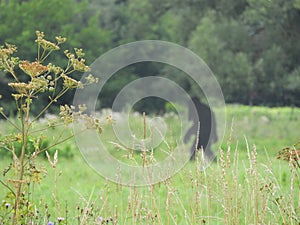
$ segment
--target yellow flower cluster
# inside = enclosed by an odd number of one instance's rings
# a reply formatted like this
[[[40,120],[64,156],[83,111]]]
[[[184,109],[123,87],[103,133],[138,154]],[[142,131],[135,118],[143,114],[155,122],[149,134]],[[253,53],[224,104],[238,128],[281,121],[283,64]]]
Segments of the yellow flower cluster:
[[[54,72],[55,76],[56,75],[60,73],[64,71],[63,70],[61,67],[53,65],[54,64],[50,63],[46,66],[48,67],[48,71],[50,72]]]
[[[76,80],[70,77],[63,73],[61,75],[62,79],[63,77],[64,86],[67,88],[72,89],[79,88],[83,88],[83,86],[82,82]]]
[[[25,96],[35,97],[40,92],[48,91],[54,93],[57,87],[57,81],[62,78],[63,84],[66,89],[82,88],[87,85],[98,83],[99,79],[90,74],[85,78],[85,82],[78,81],[69,75],[75,71],[84,72],[91,70],[85,63],[84,54],[83,50],[78,48],[74,48],[75,53],[71,53],[67,50],[64,52],[69,60],[67,67],[64,69],[58,66],[56,66],[50,63],[46,66],[42,64],[47,57],[48,57],[52,50],[58,50],[60,44],[66,42],[66,38],[59,36],[56,37],[57,45],[44,39],[44,32],[36,31],[38,47],[38,56],[36,61],[32,62],[25,60],[19,61],[19,59],[10,56],[18,49],[13,45],[7,44],[0,47],[0,69],[9,72],[15,78],[15,82],[9,84],[17,93],[13,95],[17,100]],[[17,64],[21,70],[31,78],[28,82],[23,82],[18,79],[15,73],[14,68]]]
[[[20,69],[30,76],[32,78],[36,77],[42,74],[47,71],[48,71],[48,67],[43,65],[38,62],[31,62],[24,60],[26,61],[21,61],[19,64]]]
[[[48,50],[58,50],[61,48],[58,45],[44,39],[44,32],[36,31],[37,38],[36,41],[43,49]],[[59,37],[59,40],[61,41],[63,41],[63,38]],[[61,44],[62,43],[64,42],[61,42]]]
[[[74,108],[75,110],[74,106],[63,105],[65,106],[60,106],[60,111],[59,115],[62,120],[63,120],[66,125],[68,125],[72,123],[73,121],[73,116],[72,116],[73,114]]]
[[[3,58],[3,59],[7,58],[15,52],[17,51],[17,47],[13,45],[6,43],[5,46],[7,47],[1,46],[0,47],[0,59]]]
[[[49,79],[48,81],[45,77],[41,76],[42,77],[34,78],[32,79],[30,83],[32,87],[33,91],[38,91],[43,92],[47,90],[48,89]]]
[[[32,86],[29,84],[22,82],[17,82],[15,83],[9,83],[8,85],[14,89],[19,93],[21,94],[28,95],[32,89]]]
[[[82,58],[85,56],[85,52],[84,54],[82,49],[74,48],[76,54],[78,58]]]
[[[11,57],[12,54],[17,51],[17,50],[16,46],[6,43],[5,46],[0,46],[0,70],[2,70],[6,72],[12,72],[15,66],[18,64],[19,58],[15,57]],[[13,76],[15,75],[13,74],[12,74]]]
[[[75,51],[76,55],[71,53],[67,50],[64,51],[65,54],[69,59],[74,70],[82,72],[86,72],[90,70],[90,68],[86,65],[85,64],[85,60],[86,59],[80,58],[84,56],[84,52],[83,54],[82,49],[76,49],[75,47]]]
[[[66,42],[67,40],[67,38],[59,36],[56,37],[56,38],[58,45]]]
[[[60,112],[59,114],[62,121],[67,125],[68,125],[73,122],[77,122],[80,121],[84,123],[86,129],[95,129],[100,133],[102,132],[101,123],[101,121],[93,116],[91,115],[87,115],[85,112],[87,108],[86,105],[79,105],[78,107],[79,111],[75,111],[75,106],[71,106],[65,105],[64,106],[60,106]]]
[[[88,66],[85,65],[85,59],[72,58],[69,60],[71,60],[74,70],[82,72],[86,72],[90,70]]]
[[[98,83],[99,82],[99,78],[95,77],[91,74],[90,74],[84,79],[86,79],[88,84]]]

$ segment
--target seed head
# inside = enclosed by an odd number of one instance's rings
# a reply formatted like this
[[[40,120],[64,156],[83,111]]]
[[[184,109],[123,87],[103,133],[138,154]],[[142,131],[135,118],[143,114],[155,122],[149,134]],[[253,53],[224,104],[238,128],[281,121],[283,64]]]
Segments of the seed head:
[[[34,62],[30,63],[31,62],[24,60],[26,61],[21,61],[19,65],[20,69],[22,70],[31,77],[33,78],[38,76],[47,71],[48,71],[48,67],[46,66],[44,66],[38,62]]]

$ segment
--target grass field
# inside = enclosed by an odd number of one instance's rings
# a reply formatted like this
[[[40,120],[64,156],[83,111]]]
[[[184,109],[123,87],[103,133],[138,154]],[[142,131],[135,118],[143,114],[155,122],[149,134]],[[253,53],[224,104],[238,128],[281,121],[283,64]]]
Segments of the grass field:
[[[49,172],[43,174],[42,181],[31,188],[30,197],[37,207],[34,224],[47,224],[51,221],[56,224],[227,224],[300,224],[300,168],[294,167],[286,161],[277,159],[278,152],[285,147],[295,145],[300,138],[300,108],[278,108],[252,107],[236,105],[228,105],[227,110],[227,126],[225,135],[223,140],[213,146],[218,158],[218,162],[203,170],[200,161],[188,162],[182,170],[170,178],[159,183],[143,187],[129,187],[114,183],[102,177],[89,167],[72,140],[60,147],[60,151],[71,149],[72,153],[63,158],[63,152],[58,153],[59,162],[54,170],[45,158],[40,161],[40,168],[44,168]],[[164,119],[171,128],[167,132],[166,144],[162,144],[158,147],[166,150],[156,156],[163,158],[176,142],[177,116],[170,116]],[[132,159],[126,158],[128,152],[118,149],[112,143],[107,143],[107,147],[114,156],[127,163],[141,163],[140,153]],[[143,117],[138,115],[131,126],[138,133],[143,134]],[[0,158],[0,168],[2,172],[10,163],[9,158]],[[9,131],[8,123],[0,121],[0,134]],[[61,128],[49,132],[47,136],[64,134],[69,131],[62,131]],[[8,215],[11,209],[2,207],[0,221]],[[1,185],[0,192],[0,199],[4,199],[8,191],[5,187]],[[111,135],[112,130],[108,125],[102,132],[103,137]],[[11,175],[8,173],[5,177],[0,177],[3,182]]]

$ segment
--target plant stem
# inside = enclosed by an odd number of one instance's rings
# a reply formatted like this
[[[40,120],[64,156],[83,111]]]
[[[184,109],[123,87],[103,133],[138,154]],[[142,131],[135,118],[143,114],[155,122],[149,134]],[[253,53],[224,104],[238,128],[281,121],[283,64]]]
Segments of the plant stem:
[[[49,129],[50,128],[54,128],[52,129],[65,125],[64,123],[58,123],[52,126],[49,126],[45,127],[32,131],[31,130],[31,134],[37,133],[41,133],[41,132]]]
[[[14,225],[18,224],[18,215],[20,199],[21,192],[23,184],[24,168],[25,153],[30,124],[29,121],[30,104],[31,96],[27,96],[27,98],[25,108],[24,107],[23,102],[21,97],[20,106],[20,111],[19,109],[20,114],[20,118],[22,126],[21,133],[22,131],[22,146],[20,160],[20,168],[19,166],[20,171],[17,185],[16,190],[16,195],[14,207],[13,224]],[[25,118],[23,114],[23,113],[23,109],[25,113]]]
[[[15,192],[6,184],[1,180],[0,179],[0,183],[8,189],[9,189],[14,196],[16,196]]]
[[[13,69],[14,68],[11,68],[8,64],[6,60],[5,62],[7,66],[8,69],[9,67],[9,72],[13,77],[15,80],[15,81],[19,82],[19,81]]]
[[[31,122],[31,124],[44,114],[47,109],[62,96],[70,89],[66,88],[64,89],[53,99],[51,99],[51,100],[43,109]]]
[[[15,124],[2,112],[0,112],[0,113],[4,118],[6,121],[7,121],[15,128],[19,131],[21,131],[21,129]]]
[[[143,114],[143,129],[144,137],[144,141],[146,138],[146,115],[144,111]]]

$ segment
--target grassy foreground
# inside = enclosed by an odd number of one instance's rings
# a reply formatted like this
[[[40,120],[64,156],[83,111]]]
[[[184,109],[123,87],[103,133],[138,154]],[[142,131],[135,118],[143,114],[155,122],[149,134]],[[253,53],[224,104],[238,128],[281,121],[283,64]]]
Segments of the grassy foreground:
[[[219,161],[203,171],[199,160],[195,162],[190,162],[178,173],[169,179],[154,185],[136,188],[128,187],[113,183],[100,176],[86,164],[75,144],[71,142],[65,144],[72,147],[73,156],[61,157],[64,152],[58,153],[59,161],[56,168],[51,168],[47,160],[42,160],[40,167],[50,168],[48,174],[43,174],[40,184],[33,187],[30,196],[36,207],[35,219],[29,224],[198,224],[300,224],[300,188],[299,169],[288,162],[277,159],[277,154],[282,148],[296,144],[300,137],[298,130],[300,126],[300,109],[294,108],[273,108],[238,106],[230,105],[227,109],[227,127],[224,139],[214,146]],[[4,220],[12,209],[3,200],[0,213],[0,222]],[[116,149],[110,142],[107,147],[120,159],[127,153]],[[142,116],[137,116],[136,121],[141,121],[133,125],[133,129],[142,130]],[[1,157],[0,162],[1,173],[9,164],[9,160]],[[175,144],[176,131],[172,130],[168,135],[167,141]],[[1,185],[0,192],[0,199],[4,200],[8,190]],[[6,133],[8,124],[0,121],[0,133]],[[176,116],[170,116],[165,119],[174,126],[177,120]],[[102,135],[110,135],[111,129],[107,128]],[[58,134],[58,129],[47,135]],[[61,152],[66,148],[62,147]]]

